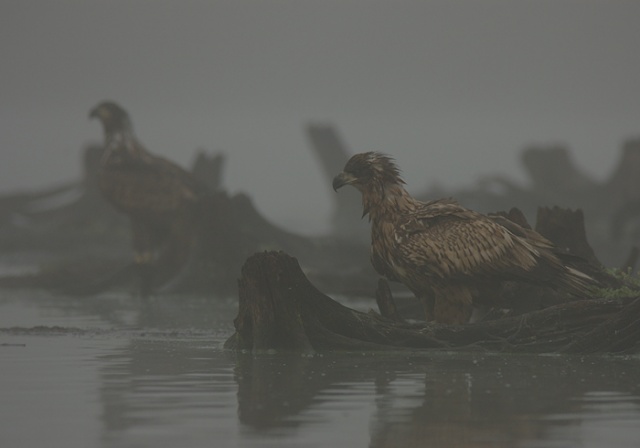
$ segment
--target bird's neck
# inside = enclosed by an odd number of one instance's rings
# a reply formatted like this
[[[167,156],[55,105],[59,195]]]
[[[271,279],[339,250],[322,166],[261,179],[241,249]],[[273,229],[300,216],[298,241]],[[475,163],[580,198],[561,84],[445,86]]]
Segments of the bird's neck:
[[[117,140],[123,141],[127,139],[133,139],[134,137],[133,129],[130,123],[124,122],[119,122],[116,124],[108,123],[104,123],[104,135],[106,143]]]
[[[107,163],[108,160],[113,158],[120,159],[138,158],[143,157],[143,148],[137,141],[132,129],[128,126],[125,126],[110,130],[105,129],[105,149],[102,160],[103,163]]]
[[[362,196],[364,213],[369,215],[371,221],[383,220],[387,217],[393,216],[399,213],[412,210],[416,201],[404,188],[401,183],[385,183],[374,186],[362,192]]]

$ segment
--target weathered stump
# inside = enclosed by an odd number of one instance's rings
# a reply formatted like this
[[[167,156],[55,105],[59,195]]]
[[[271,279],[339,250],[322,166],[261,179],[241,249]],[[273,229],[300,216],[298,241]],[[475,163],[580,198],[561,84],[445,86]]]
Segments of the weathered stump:
[[[550,146],[548,147],[532,147],[525,150],[522,154],[522,162],[528,173],[534,185],[534,189],[543,194],[565,197],[575,196],[577,192],[595,188],[597,183],[576,167],[571,157],[571,153],[566,147],[558,146]]]
[[[464,325],[447,325],[423,322],[408,323],[386,318],[375,312],[362,313],[339,304],[316,289],[306,278],[296,260],[282,252],[264,252],[255,254],[246,261],[239,284],[239,313],[234,322],[236,331],[225,343],[225,348],[245,351],[288,350],[310,352],[333,350],[361,351],[366,350],[487,350],[503,352],[521,352],[544,353],[559,352],[582,353],[640,353],[640,299],[633,297],[623,300],[600,299],[578,300],[517,316]]]
[[[411,348],[438,347],[444,346],[430,337],[412,329],[410,325],[399,325],[374,313],[362,313],[343,306],[322,293],[312,285],[303,273],[296,259],[281,252],[264,252],[255,254],[245,262],[239,282],[239,312],[234,322],[236,333],[226,341],[225,347],[238,350],[299,350],[309,352],[334,349],[355,350],[370,350],[386,348],[390,346]]]
[[[330,190],[333,177],[341,171],[352,154],[344,143],[336,128],[330,125],[311,124],[306,127],[306,134],[314,154],[319,162],[326,180],[326,186]],[[332,231],[336,236],[349,238],[364,241],[368,239],[369,232],[366,220],[357,221],[356,211],[361,209],[361,195],[353,188],[338,195],[331,191],[334,205],[334,210],[331,219]]]
[[[535,230],[547,238],[555,244],[557,249],[564,253],[576,255],[592,265],[600,267],[601,264],[587,240],[584,222],[584,212],[580,209],[575,210],[562,208],[557,207],[539,207],[538,209]]]
[[[604,186],[609,200],[609,210],[615,210],[628,204],[634,203],[640,200],[640,178],[637,176],[640,169],[640,139],[635,139],[626,141],[623,146],[621,158],[617,166]]]

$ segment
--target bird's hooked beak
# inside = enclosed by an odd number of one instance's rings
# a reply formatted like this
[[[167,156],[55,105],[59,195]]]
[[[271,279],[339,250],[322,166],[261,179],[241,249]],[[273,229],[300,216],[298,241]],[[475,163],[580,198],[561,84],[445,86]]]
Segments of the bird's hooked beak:
[[[96,118],[102,121],[103,120],[107,118],[108,114],[108,112],[103,108],[99,106],[96,107],[90,110],[89,115],[88,114],[89,119],[96,119]]]
[[[99,118],[99,115],[98,108],[95,108],[91,109],[88,115],[89,120],[90,119]]]
[[[337,190],[345,185],[351,184],[357,180],[357,178],[351,174],[345,172],[341,172],[341,173],[335,176],[333,180],[332,185],[333,189],[337,192]]]

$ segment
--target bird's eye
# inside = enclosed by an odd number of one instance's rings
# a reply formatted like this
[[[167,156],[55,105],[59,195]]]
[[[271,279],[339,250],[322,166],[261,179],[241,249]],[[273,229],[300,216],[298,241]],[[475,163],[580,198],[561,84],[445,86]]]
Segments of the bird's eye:
[[[358,178],[364,178],[368,177],[369,171],[367,168],[359,165],[360,166],[357,166],[353,167],[352,171],[351,171],[354,176]]]

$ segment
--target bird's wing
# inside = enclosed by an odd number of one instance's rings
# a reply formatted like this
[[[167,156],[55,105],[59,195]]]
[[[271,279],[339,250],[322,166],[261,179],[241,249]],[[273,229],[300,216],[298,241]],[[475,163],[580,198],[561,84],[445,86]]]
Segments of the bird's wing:
[[[477,275],[503,275],[511,271],[529,270],[537,264],[538,250],[524,239],[515,235],[505,227],[479,213],[466,209],[451,201],[435,201],[418,208],[415,213],[405,216],[396,228],[396,236],[397,246],[402,258],[408,260],[413,268],[424,274],[444,278],[466,278]]]
[[[200,196],[210,193],[209,189],[203,182],[199,181],[193,173],[166,159],[161,159],[166,162],[166,170],[171,172],[181,179],[181,182],[186,185],[193,191],[195,195]]]
[[[157,157],[149,157],[142,160],[129,160],[125,163],[111,166],[103,171],[101,184],[106,195],[115,205],[129,212],[150,212],[157,213],[172,212],[190,204],[197,203],[199,191],[195,180],[185,171],[176,165],[164,159]]]

